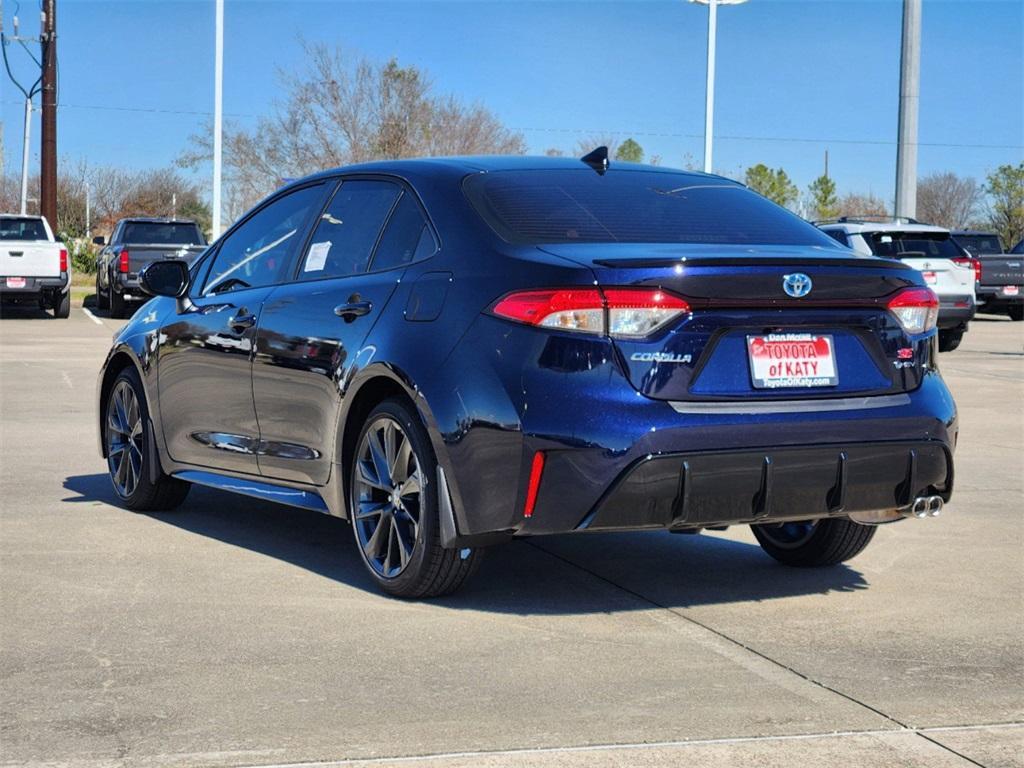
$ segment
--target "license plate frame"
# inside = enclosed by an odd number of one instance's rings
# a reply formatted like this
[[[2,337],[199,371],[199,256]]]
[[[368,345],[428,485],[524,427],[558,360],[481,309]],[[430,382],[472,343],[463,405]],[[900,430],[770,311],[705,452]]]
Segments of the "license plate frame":
[[[748,365],[752,384],[755,389],[780,389],[784,388],[813,389],[838,386],[839,381],[834,338],[832,334],[805,333],[776,333],[772,334],[753,334],[747,336]]]

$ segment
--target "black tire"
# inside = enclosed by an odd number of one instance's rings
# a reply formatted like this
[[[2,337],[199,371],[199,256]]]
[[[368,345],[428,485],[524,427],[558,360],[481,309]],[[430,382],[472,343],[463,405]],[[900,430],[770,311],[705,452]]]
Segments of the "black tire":
[[[59,319],[66,319],[70,317],[70,290],[66,293],[62,294],[58,294],[53,308],[54,318]]]
[[[1012,321],[1021,322],[1019,321],[1024,321],[1024,304],[1014,304],[1008,306],[1007,313]]]
[[[128,312],[127,303],[123,297],[123,295],[119,293],[111,286],[109,293],[109,301],[110,315],[112,318],[123,319],[128,316]]]
[[[861,552],[872,539],[877,527],[861,525],[845,518],[828,518],[823,520],[773,525],[751,525],[753,533],[764,551],[781,563],[792,566],[807,567],[833,566],[851,559]]]
[[[940,330],[938,346],[940,352],[949,352],[958,348],[964,335],[964,331],[959,329],[953,329],[951,330]]]
[[[97,271],[95,295],[96,295],[96,308],[102,310],[107,310],[109,307],[109,299],[101,290],[99,274]]]
[[[374,581],[385,593],[404,598],[436,597],[455,591],[476,571],[483,556],[481,549],[446,549],[441,546],[436,479],[437,462],[428,436],[415,411],[403,401],[390,399],[378,405],[369,415],[361,430],[349,467],[350,520],[360,557]],[[411,552],[403,544],[410,539],[412,543]],[[373,458],[383,456],[383,465]],[[371,444],[379,448],[374,455]],[[417,487],[416,492],[402,490]]]
[[[104,426],[104,442],[107,453],[108,470],[115,493],[127,508],[138,512],[166,511],[176,508],[184,501],[190,489],[190,484],[164,474],[160,466],[151,474],[149,445],[152,439],[147,403],[139,375],[133,367],[128,367],[117,376],[108,395]],[[134,399],[134,406],[127,396],[128,390]]]

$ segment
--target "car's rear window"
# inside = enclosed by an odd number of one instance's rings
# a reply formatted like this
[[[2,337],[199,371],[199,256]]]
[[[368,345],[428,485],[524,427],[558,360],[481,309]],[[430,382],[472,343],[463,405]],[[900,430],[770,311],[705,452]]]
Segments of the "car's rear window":
[[[965,248],[973,255],[1001,254],[1003,251],[998,235],[994,234],[975,234],[967,235],[962,234],[953,236],[958,244]]]
[[[948,233],[940,232],[933,233],[923,232],[878,232],[870,233],[864,232],[863,237],[875,255],[893,258],[904,258],[925,257],[951,259],[963,257],[963,253]]]
[[[697,243],[836,246],[835,241],[795,215],[738,184],[724,180],[682,173],[610,170],[603,176],[583,166],[580,170],[563,169],[490,172],[469,177],[464,185],[467,196],[480,215],[505,241],[530,244],[559,243]]]
[[[206,243],[195,224],[190,223],[130,222],[125,225],[125,230],[122,240],[126,243],[169,245],[202,245]]]
[[[42,220],[36,218],[2,217],[0,221],[0,240],[8,241],[29,240],[27,241],[38,240],[44,241],[48,239]]]

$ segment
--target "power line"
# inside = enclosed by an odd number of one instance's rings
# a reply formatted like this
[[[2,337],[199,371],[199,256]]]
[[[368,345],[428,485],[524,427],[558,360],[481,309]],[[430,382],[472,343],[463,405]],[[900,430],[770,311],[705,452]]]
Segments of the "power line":
[[[578,135],[595,135],[608,134],[641,137],[702,139],[703,133],[690,133],[626,129],[533,127],[512,128],[525,133],[560,133]],[[718,134],[717,138],[735,141],[824,144],[894,146],[898,144],[897,140],[861,139],[849,139],[830,137],[806,137],[739,135]],[[206,117],[212,117],[213,113],[209,111],[64,103],[58,104],[60,108],[154,114],[163,114]],[[918,142],[919,147],[1006,150],[1024,150],[1024,144],[984,144],[933,142]],[[225,113],[225,116],[258,119],[260,115],[248,113]],[[2,104],[20,104],[5,99]]]

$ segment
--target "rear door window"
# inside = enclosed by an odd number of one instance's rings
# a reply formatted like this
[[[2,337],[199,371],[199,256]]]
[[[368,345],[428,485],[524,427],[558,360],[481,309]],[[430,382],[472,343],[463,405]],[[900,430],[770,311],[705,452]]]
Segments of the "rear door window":
[[[343,182],[320,217],[300,268],[299,280],[308,279],[349,276],[365,272],[386,220],[402,193],[401,187],[389,181],[359,179]]]
[[[905,258],[936,258],[951,259],[963,257],[963,253],[948,233],[940,232],[935,233],[923,232],[874,232],[864,234],[864,238],[875,255],[898,259]]]
[[[0,240],[9,241],[43,241],[47,240],[45,228],[41,220],[32,218],[4,217],[0,219]]]

